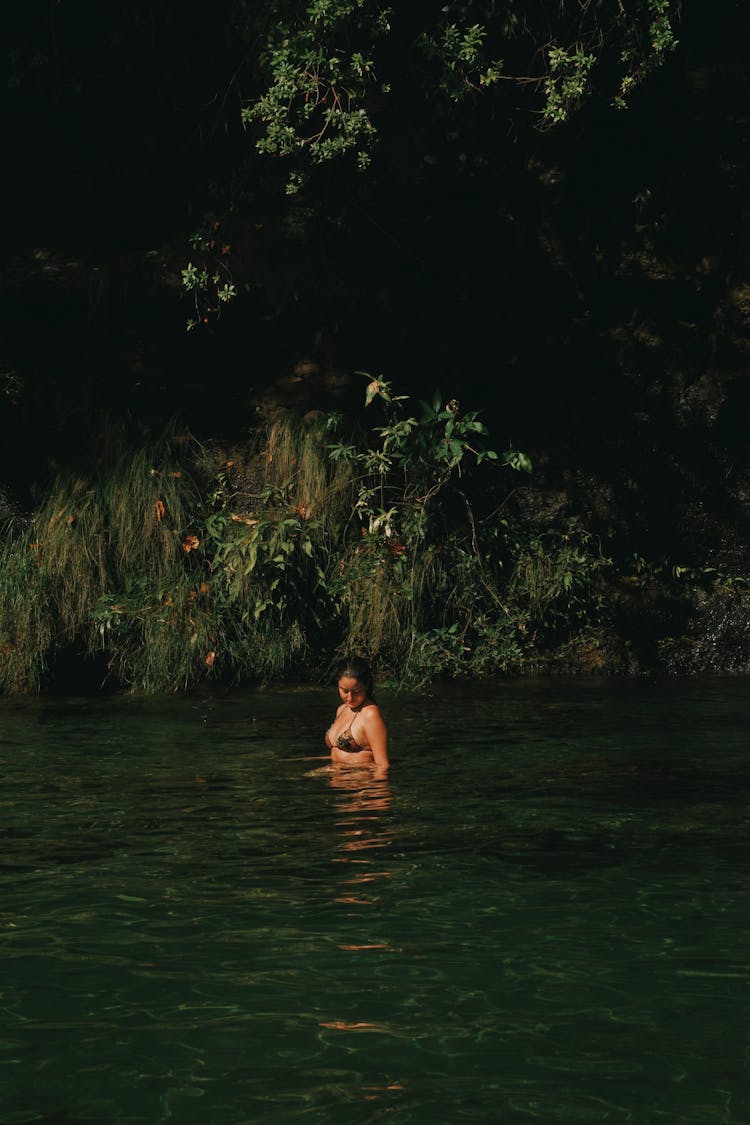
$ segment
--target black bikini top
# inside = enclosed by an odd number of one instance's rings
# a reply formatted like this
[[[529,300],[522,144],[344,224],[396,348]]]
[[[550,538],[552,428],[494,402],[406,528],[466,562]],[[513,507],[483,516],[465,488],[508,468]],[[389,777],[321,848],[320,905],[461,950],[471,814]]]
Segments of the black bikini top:
[[[334,745],[339,749],[348,753],[356,753],[361,752],[362,748],[356,741],[352,733],[352,726],[359,714],[357,710],[346,729],[338,736]]]

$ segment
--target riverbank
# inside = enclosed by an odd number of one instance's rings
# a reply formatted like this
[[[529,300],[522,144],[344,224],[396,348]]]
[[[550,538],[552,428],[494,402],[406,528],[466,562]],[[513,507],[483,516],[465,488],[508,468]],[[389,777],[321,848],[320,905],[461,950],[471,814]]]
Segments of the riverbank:
[[[616,501],[609,489],[580,473],[555,484],[553,465],[533,467],[527,453],[511,448],[498,452],[478,415],[436,392],[429,403],[398,395],[385,379],[367,378],[365,416],[269,409],[241,443],[201,442],[174,427],[154,443],[135,442],[120,431],[103,435],[85,471],[57,475],[28,519],[8,517],[0,557],[0,685],[6,694],[36,691],[61,682],[74,691],[77,682],[149,692],[189,690],[202,682],[293,679],[318,681],[342,652],[362,651],[395,683],[421,684],[431,680],[547,674],[622,675],[750,671],[750,595],[744,575],[745,553],[737,523],[706,520],[684,554],[654,553],[654,536],[640,535],[636,509]]]

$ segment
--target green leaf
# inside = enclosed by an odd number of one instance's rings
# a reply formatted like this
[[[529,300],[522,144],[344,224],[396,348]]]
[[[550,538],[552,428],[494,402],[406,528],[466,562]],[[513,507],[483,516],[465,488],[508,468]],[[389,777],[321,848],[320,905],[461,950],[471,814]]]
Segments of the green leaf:
[[[524,471],[531,474],[532,468],[532,463],[530,458],[524,453],[520,451],[511,449],[506,451],[504,455],[504,464],[517,471]]]
[[[373,379],[367,386],[365,394],[365,405],[369,406],[374,399],[380,392],[380,385],[377,380]]]

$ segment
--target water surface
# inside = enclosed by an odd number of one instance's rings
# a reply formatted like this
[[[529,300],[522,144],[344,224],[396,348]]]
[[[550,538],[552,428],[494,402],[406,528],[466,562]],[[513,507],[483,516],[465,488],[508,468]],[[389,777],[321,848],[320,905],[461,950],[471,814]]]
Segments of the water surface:
[[[222,698],[5,700],[0,703],[0,935],[4,947],[0,979],[0,1121],[7,1124],[96,1122],[224,1125],[247,1122],[423,1123],[472,1121],[750,1123],[750,895],[750,783],[745,680],[669,682],[538,681],[469,688],[455,685],[381,700],[392,730],[394,767],[386,784],[356,772],[320,773],[323,732],[336,706],[335,691],[241,690]]]

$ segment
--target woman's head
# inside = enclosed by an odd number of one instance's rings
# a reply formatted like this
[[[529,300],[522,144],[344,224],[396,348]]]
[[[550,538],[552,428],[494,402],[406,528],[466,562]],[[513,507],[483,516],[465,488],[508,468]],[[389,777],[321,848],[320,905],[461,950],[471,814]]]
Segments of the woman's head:
[[[354,706],[358,706],[368,698],[373,698],[374,682],[372,672],[366,661],[356,656],[351,656],[341,661],[336,670],[336,680],[342,699]]]

